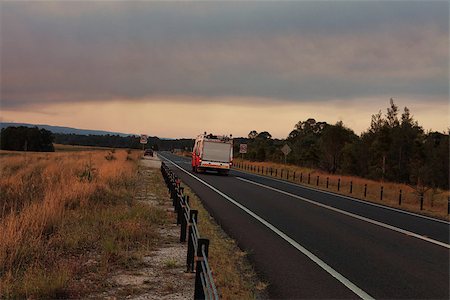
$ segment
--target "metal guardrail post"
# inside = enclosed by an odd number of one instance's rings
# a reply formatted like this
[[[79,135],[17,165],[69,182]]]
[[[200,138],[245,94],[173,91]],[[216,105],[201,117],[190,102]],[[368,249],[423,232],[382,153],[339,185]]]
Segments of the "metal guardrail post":
[[[422,191],[420,194],[420,210],[423,210],[424,197],[424,193]]]
[[[169,189],[171,194],[172,202],[172,204],[175,208],[176,204],[176,180],[172,173],[170,177]]]
[[[350,189],[349,193],[352,194],[353,188],[353,183],[354,182],[350,181]]]
[[[340,191],[340,183],[341,179],[339,177],[337,185],[337,191]]]
[[[450,195],[448,198],[448,215],[450,215]]]
[[[199,238],[198,241],[197,251],[195,259],[196,261],[196,269],[195,284],[194,299],[205,299],[205,294],[203,288],[203,286],[201,280],[201,275],[203,271],[201,264],[201,263],[205,258],[205,257],[203,257],[202,249],[204,246],[206,257],[208,257],[209,239]]]
[[[176,210],[176,194],[175,187],[173,183],[174,182],[171,182],[169,187],[171,195],[172,203],[172,204]]]
[[[400,188],[399,193],[398,204],[400,207],[402,200],[402,191]]]
[[[184,196],[183,198],[184,198],[182,203],[181,206],[181,219],[180,238],[180,242],[185,242],[186,240],[187,222],[186,217],[185,219],[186,203],[188,203],[188,196]]]
[[[184,189],[183,187],[179,187],[178,189],[177,196],[176,207],[175,211],[177,212],[177,225],[180,225],[182,221],[183,215],[183,208],[182,210],[183,204],[183,195]]]
[[[366,198],[367,194],[367,184],[365,184],[364,189],[364,198]]]
[[[187,271],[189,272],[193,272],[194,270],[194,243],[192,235],[193,235],[193,227],[194,221],[197,222],[198,220],[198,211],[196,210],[191,210],[189,214],[188,235],[188,239],[187,260],[186,259],[187,266]]]
[[[177,218],[177,225],[181,225],[182,223],[182,219],[184,218],[183,213],[183,197],[181,194],[178,198],[177,205],[178,203]]]

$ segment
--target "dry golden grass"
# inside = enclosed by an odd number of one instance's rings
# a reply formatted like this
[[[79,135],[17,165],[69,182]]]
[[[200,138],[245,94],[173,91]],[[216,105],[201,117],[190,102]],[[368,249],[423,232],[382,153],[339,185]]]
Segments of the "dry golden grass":
[[[266,170],[272,167],[273,171],[272,176],[269,172],[267,176],[275,177],[300,184],[349,196],[376,203],[442,219],[449,220],[447,212],[447,202],[450,195],[450,191],[440,190],[428,190],[424,195],[424,201],[423,210],[420,210],[420,198],[416,190],[408,185],[388,182],[381,182],[357,177],[334,174],[329,174],[322,171],[290,165],[268,162],[252,162],[236,158],[234,161],[234,168],[239,164],[244,164],[255,168],[251,170],[246,168],[245,171],[256,173],[261,173],[264,167],[264,175],[266,175]],[[399,205],[399,194],[401,189],[402,191],[402,198],[401,205]],[[383,188],[383,200],[380,200],[381,185]],[[367,193],[364,198],[364,186],[367,185]],[[352,182],[353,188],[352,193],[350,193],[350,182]],[[340,188],[338,192],[337,188],[339,178],[340,180]],[[328,189],[326,186],[327,177],[329,180]],[[308,174],[310,174],[310,182],[308,185]],[[317,185],[317,176],[319,176],[319,185]],[[287,179],[287,171],[289,171],[289,179]],[[300,183],[300,177],[302,173],[302,180]],[[296,177],[293,179],[294,171]],[[283,173],[281,178],[281,169]]]
[[[157,234],[153,227],[162,222],[166,213],[132,201],[137,169],[136,161],[141,152],[120,150],[117,151],[34,153],[16,153],[0,156],[0,298],[39,298],[78,297],[98,287],[95,283],[95,276],[82,284],[76,279],[85,274],[96,274],[100,277],[116,265],[128,266],[138,262],[139,258],[132,249],[153,247]],[[100,261],[92,266],[84,264],[93,258]]]
[[[55,151],[59,152],[78,151],[92,151],[99,150],[101,151],[110,150],[114,148],[105,147],[91,146],[71,145],[58,144],[54,144]]]
[[[202,205],[198,197],[185,185],[185,195],[189,195],[191,208],[199,211],[198,219],[200,235],[210,240],[209,255],[208,259],[218,291],[220,299],[245,299],[266,298],[266,290],[267,284],[259,280],[253,268],[246,257],[246,253],[239,248],[234,240],[227,236]]]

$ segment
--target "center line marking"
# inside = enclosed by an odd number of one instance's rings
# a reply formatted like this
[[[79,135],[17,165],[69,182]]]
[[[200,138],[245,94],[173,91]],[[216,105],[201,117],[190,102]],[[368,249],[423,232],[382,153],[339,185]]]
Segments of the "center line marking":
[[[230,197],[198,177],[192,174],[181,167],[169,159],[159,154],[162,158],[172,163],[172,165],[176,167],[188,175],[192,177],[203,184],[211,189],[223,197],[227,200],[235,205],[260,222],[275,233],[286,241],[310,259],[329,274],[340,282],[358,296],[363,299],[375,299],[353,283],[319,258],[298,243],[273,225],[244,206]]]
[[[418,234],[387,224],[352,213],[330,206],[308,199],[285,191],[281,190],[262,184],[246,179],[239,177],[235,177],[239,180],[252,184],[287,195],[288,196],[296,198],[314,205],[318,206],[340,213],[363,221],[382,227],[416,238],[450,249],[450,245],[427,237]]]

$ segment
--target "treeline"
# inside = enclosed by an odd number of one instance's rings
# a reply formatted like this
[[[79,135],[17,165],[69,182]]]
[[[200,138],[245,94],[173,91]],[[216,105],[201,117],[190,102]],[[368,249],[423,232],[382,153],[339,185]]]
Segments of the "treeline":
[[[112,135],[89,135],[71,134],[53,133],[47,130],[34,127],[27,127],[23,126],[17,127],[10,126],[1,130],[0,141],[0,149],[4,150],[27,151],[54,151],[53,143],[67,145],[90,146],[116,148],[121,148],[142,149],[142,144],[140,144],[140,137],[135,135],[126,136]],[[190,151],[194,143],[194,139],[161,139],[157,137],[149,137],[148,142],[144,147],[156,150],[171,150],[178,149]]]
[[[21,126],[17,127],[9,127],[1,129],[0,138],[0,149],[5,150],[24,151],[47,152],[54,152],[53,141],[53,137],[51,132],[47,130],[43,129],[39,129],[36,127],[30,127]]]
[[[91,146],[117,148],[121,148],[142,149],[142,144],[140,144],[140,136],[132,135],[124,137],[117,135],[90,135],[68,134],[62,134],[58,133],[54,135],[55,139],[55,143],[69,145]],[[194,143],[194,139],[178,139],[174,140],[170,139],[161,139],[157,137],[148,137],[148,142],[145,146],[145,148],[149,148],[155,150],[171,150],[176,149],[187,150],[191,149]]]
[[[307,167],[322,169],[328,172],[353,175],[378,180],[385,180],[435,188],[449,188],[449,135],[437,132],[424,132],[423,128],[413,118],[407,106],[401,113],[391,98],[390,106],[385,114],[379,112],[373,115],[370,127],[360,137],[340,121],[333,125],[311,119],[298,122],[285,140],[272,139],[270,133],[251,131],[248,138],[235,139],[235,153],[239,153],[239,144],[248,143],[248,152],[246,157],[252,160],[262,161],[267,160],[278,162],[284,161],[284,155],[280,149],[284,144],[288,144],[293,151],[287,156],[287,162]]]
[[[142,147],[139,136],[125,136],[127,137],[116,135],[90,135],[70,134],[54,133],[55,141],[56,144],[87,146],[105,147],[114,148],[125,148],[138,149]]]

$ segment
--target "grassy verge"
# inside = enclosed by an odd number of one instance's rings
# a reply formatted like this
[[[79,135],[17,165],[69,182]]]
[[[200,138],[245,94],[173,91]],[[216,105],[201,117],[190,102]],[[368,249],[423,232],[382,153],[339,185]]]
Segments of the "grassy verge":
[[[108,151],[57,153],[31,153],[0,157],[0,251],[0,298],[79,298],[108,288],[104,275],[118,268],[131,268],[141,263],[142,253],[149,251],[158,244],[159,238],[156,227],[166,222],[167,215],[165,211],[132,200],[136,188],[137,162],[140,152],[120,150],[112,152]]]
[[[269,162],[252,162],[237,158],[234,162],[234,167],[241,170],[281,179],[311,187],[357,198],[367,201],[389,206],[417,213],[442,219],[449,220],[447,212],[448,206],[448,198],[450,195],[450,191],[435,189],[429,189],[424,194],[423,210],[420,209],[420,197],[417,190],[408,185],[388,182],[382,182],[351,176],[333,174],[329,174],[318,170],[300,167],[293,165],[288,165]],[[383,187],[383,196],[381,200],[381,187]],[[401,190],[401,204],[398,203]],[[266,171],[271,169],[273,170],[272,174]],[[245,163],[245,169],[241,166]],[[338,191],[338,181],[340,182]]]
[[[71,145],[59,144],[54,144],[55,151],[59,152],[80,151],[94,151],[98,150],[103,151],[108,150],[112,150],[113,148],[104,147],[90,146]]]
[[[247,254],[238,247],[235,241],[228,236],[226,234],[214,220],[202,205],[200,199],[185,185],[185,194],[189,195],[191,207],[199,211],[199,229],[201,236],[206,237],[210,239],[209,256],[209,260],[215,282],[221,299],[244,299],[267,298],[266,292],[267,283],[260,281],[247,258]]]

